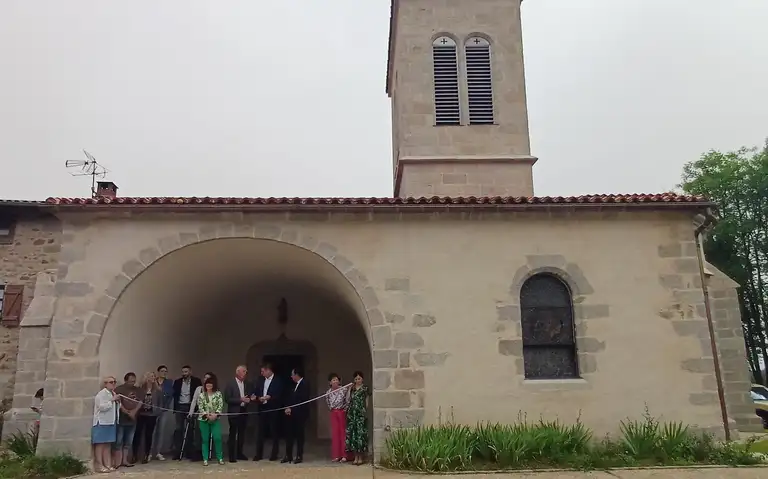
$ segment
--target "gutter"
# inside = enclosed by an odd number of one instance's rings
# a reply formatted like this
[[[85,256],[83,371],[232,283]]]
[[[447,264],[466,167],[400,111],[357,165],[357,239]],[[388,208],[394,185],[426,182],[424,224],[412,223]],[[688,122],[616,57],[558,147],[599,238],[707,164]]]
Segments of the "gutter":
[[[715,375],[725,438],[726,442],[731,440],[731,433],[728,421],[728,417],[722,376],[720,364],[718,347],[716,341],[708,288],[702,244],[702,236],[714,226],[716,219],[710,209],[707,209],[704,220],[696,229],[694,233],[695,244],[697,252],[697,256],[705,308],[705,312],[709,333],[710,344],[712,349]]]

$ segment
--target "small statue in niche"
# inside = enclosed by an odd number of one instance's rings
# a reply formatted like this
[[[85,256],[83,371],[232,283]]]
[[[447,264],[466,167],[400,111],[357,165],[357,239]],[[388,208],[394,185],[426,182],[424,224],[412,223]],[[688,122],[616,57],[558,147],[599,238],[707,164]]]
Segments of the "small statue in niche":
[[[278,306],[278,314],[277,321],[281,326],[285,326],[288,321],[288,307],[286,299],[282,298]]]
[[[282,298],[278,306],[277,316],[277,320],[278,326],[280,333],[278,337],[278,341],[283,341],[287,340],[286,330],[287,326],[288,318],[288,307],[286,299]]]

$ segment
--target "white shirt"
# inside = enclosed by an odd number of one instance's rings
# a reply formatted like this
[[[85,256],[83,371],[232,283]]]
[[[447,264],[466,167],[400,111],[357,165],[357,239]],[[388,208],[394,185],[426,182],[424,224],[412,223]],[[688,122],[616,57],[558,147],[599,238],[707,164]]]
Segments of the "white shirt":
[[[192,416],[197,405],[198,400],[200,395],[202,391],[202,386],[198,386],[194,392],[192,402],[191,401],[189,416]]]
[[[296,385],[294,391],[295,392],[298,388],[300,384],[303,379],[304,378],[300,378],[296,383]]]
[[[186,379],[182,379],[181,389],[179,399],[179,404],[189,404],[191,400],[191,377]]]
[[[96,394],[94,401],[93,426],[102,425],[116,425],[117,411],[118,411],[117,404],[114,400],[112,392],[104,387],[100,392]]]
[[[236,378],[236,381],[239,391],[241,397],[245,397],[244,384],[244,382],[238,378]]]
[[[269,388],[270,385],[273,379],[274,375],[272,375],[271,377],[265,378],[262,396],[266,396],[268,392]]]

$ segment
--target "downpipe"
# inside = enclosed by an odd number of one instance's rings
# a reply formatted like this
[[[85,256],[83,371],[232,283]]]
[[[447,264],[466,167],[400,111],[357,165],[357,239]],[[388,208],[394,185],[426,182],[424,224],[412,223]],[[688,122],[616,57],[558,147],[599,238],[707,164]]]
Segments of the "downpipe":
[[[707,279],[705,271],[705,260],[703,256],[702,237],[715,223],[715,219],[711,211],[708,210],[704,216],[704,220],[696,229],[694,234],[701,284],[704,300],[706,320],[708,326],[710,343],[712,351],[717,389],[719,399],[725,438],[726,442],[731,440],[731,433],[729,425],[721,369],[720,364],[718,347],[715,335],[715,331],[711,308]]]

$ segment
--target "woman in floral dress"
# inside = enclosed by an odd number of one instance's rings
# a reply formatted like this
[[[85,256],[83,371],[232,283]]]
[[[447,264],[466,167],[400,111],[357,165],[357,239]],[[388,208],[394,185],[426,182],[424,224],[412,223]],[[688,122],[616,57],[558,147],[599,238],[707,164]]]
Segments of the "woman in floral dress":
[[[363,463],[364,457],[368,450],[368,437],[367,414],[370,393],[368,388],[364,383],[364,377],[362,372],[356,371],[353,376],[354,378],[354,383],[352,387],[348,389],[346,428],[346,448],[347,452],[354,455],[354,464],[359,465]]]

